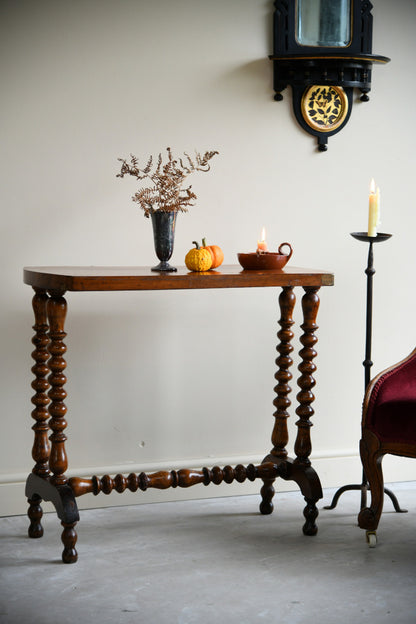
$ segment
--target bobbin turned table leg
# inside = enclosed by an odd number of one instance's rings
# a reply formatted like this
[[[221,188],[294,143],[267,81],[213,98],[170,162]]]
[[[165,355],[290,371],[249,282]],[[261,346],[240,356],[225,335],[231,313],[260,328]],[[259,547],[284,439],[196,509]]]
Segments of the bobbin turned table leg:
[[[281,315],[279,322],[281,328],[277,334],[279,341],[277,348],[279,355],[276,360],[278,370],[274,376],[278,384],[273,388],[276,395],[273,404],[277,410],[274,412],[275,422],[271,438],[273,447],[269,455],[264,458],[263,463],[272,462],[277,464],[287,459],[286,447],[289,439],[287,426],[288,410],[291,402],[288,396],[291,391],[289,383],[292,378],[290,371],[293,361],[290,355],[293,350],[291,343],[294,335],[291,328],[294,323],[292,316],[296,300],[293,287],[283,287],[279,297],[279,304]],[[259,510],[263,514],[270,514],[273,510],[272,500],[275,492],[273,485],[275,479],[265,479],[261,492],[262,499]]]
[[[48,349],[49,339],[48,335],[47,308],[48,294],[43,290],[35,288],[35,294],[32,300],[35,322],[33,327],[35,334],[31,341],[36,348],[32,353],[32,357],[35,363],[31,370],[35,377],[31,385],[35,393],[31,400],[35,407],[30,415],[36,421],[32,428],[34,432],[34,440],[32,450],[32,456],[35,461],[32,473],[46,479],[49,475],[49,466],[50,446],[48,437],[49,431],[48,421],[49,417],[48,405],[50,400],[47,394],[49,387],[47,377],[50,371],[48,365],[49,354]],[[43,537],[43,528],[41,522],[43,513],[41,505],[42,499],[38,494],[32,493],[28,499],[29,506],[28,515],[30,522],[28,533],[29,537],[34,538]]]
[[[312,390],[315,385],[313,374],[317,369],[313,361],[317,354],[314,348],[317,341],[315,332],[318,328],[316,321],[319,305],[318,288],[304,287],[305,294],[302,299],[303,321],[301,327],[303,331],[300,341],[303,346],[299,353],[302,360],[298,368],[301,374],[297,383],[300,388],[297,398],[299,405],[296,410],[299,419],[296,423],[297,427],[297,435],[294,447],[296,458],[293,463],[294,471],[302,471],[306,478],[308,487],[303,491],[307,505],[304,510],[305,522],[303,529],[304,534],[315,535],[317,531],[315,521],[318,515],[316,503],[322,496],[322,488],[317,474],[312,468],[309,458],[312,449],[310,431],[312,424],[310,419],[313,415],[314,411],[311,405],[315,398]]]
[[[49,411],[51,417],[50,426],[52,433],[50,437],[51,449],[49,464],[51,472],[50,483],[60,491],[67,486],[68,479],[65,474],[68,464],[65,446],[66,436],[64,432],[67,425],[65,417],[67,410],[64,401],[67,395],[64,386],[66,382],[64,371],[66,367],[66,362],[63,356],[66,352],[64,341],[66,334],[64,329],[67,307],[63,292],[50,291],[50,297],[47,304],[47,308],[50,331],[50,340],[49,351],[51,356],[49,366],[51,373],[49,377],[50,387],[49,396],[51,400]],[[64,547],[62,558],[65,563],[74,563],[77,559],[77,553],[75,549],[76,538],[75,526],[77,522],[68,522],[65,518],[61,518],[63,527],[62,540]]]

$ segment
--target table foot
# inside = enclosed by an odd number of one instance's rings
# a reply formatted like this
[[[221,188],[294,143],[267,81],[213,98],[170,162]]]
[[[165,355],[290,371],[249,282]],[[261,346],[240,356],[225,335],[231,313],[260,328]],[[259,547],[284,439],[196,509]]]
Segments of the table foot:
[[[63,522],[70,523],[79,521],[79,515],[77,506],[73,492],[69,485],[65,484],[60,486],[55,486],[49,479],[40,477],[32,473],[28,477],[26,483],[26,495],[30,504],[29,510],[32,514],[38,505],[39,507],[42,500],[51,502],[54,506],[58,516]],[[36,514],[40,513],[36,509]]]
[[[74,563],[77,559],[77,553],[75,549],[75,545],[77,538],[74,528],[79,518],[78,510],[73,491],[69,485],[56,486],[47,478],[43,478],[31,473],[26,482],[26,495],[28,498],[29,506],[28,515],[31,521],[28,533],[31,538],[43,537],[43,528],[41,524],[42,512],[41,504],[42,500],[49,501],[53,504],[64,529],[62,536],[62,541],[64,545],[64,550],[62,556],[62,560],[66,563]]]
[[[305,497],[305,500],[307,504],[303,510],[303,514],[306,520],[305,524],[303,526],[303,531],[304,535],[313,536],[317,535],[318,529],[315,521],[319,513],[316,505],[317,499],[309,499]]]
[[[78,555],[75,546],[77,539],[77,535],[75,530],[76,522],[70,523],[61,522],[64,529],[62,533],[61,539],[64,546],[64,549],[62,553],[62,561],[65,563],[74,563],[78,560]]]
[[[287,457],[277,457],[272,452],[263,459],[262,465],[274,464],[278,470],[273,474],[263,476],[263,485],[260,491],[260,494],[262,498],[259,508],[260,513],[263,515],[269,515],[273,513],[274,507],[272,501],[274,497],[275,493],[274,483],[277,477],[287,478],[288,462],[292,461],[285,458]]]
[[[304,497],[307,504],[303,512],[306,522],[303,527],[303,533],[306,535],[316,535],[318,529],[315,522],[319,512],[316,506],[317,501],[321,499],[323,495],[320,480],[315,470],[308,464],[303,465],[290,458],[280,461],[272,455],[268,455],[264,460],[265,463],[274,462],[277,468],[275,478],[264,478],[261,492],[262,500],[260,504],[260,511],[263,515],[272,514],[274,507],[272,501],[275,493],[274,482],[276,477],[279,476],[285,480],[295,481],[298,485]]]
[[[43,511],[41,505],[42,500],[36,493],[30,498],[28,500],[29,506],[27,514],[30,520],[30,525],[28,530],[28,534],[30,538],[39,538],[43,536],[44,531],[42,526],[41,521],[43,515]]]
[[[275,493],[275,489],[273,486],[275,479],[268,479],[264,480],[264,484],[261,489],[260,492],[262,499],[259,508],[261,514],[265,515],[269,515],[273,512],[274,508],[272,501]]]
[[[323,494],[320,480],[318,475],[312,466],[307,464],[306,465],[298,464],[295,459],[294,461],[290,459],[287,462],[286,476],[282,476],[287,480],[292,480],[297,483],[305,499],[317,501],[323,497]]]

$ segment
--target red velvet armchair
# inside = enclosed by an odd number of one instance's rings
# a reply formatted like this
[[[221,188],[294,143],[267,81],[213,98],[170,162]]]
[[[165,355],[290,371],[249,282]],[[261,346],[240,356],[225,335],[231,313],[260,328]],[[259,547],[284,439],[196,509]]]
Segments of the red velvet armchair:
[[[359,526],[367,531],[367,539],[371,547],[376,545],[376,533],[383,507],[384,491],[384,483],[382,469],[382,460],[385,454],[416,458],[416,348],[405,359],[383,371],[370,382],[366,391],[364,399],[362,421],[362,438],[360,442],[360,453],[364,471],[370,486],[371,496],[371,505],[361,510],[358,517]]]

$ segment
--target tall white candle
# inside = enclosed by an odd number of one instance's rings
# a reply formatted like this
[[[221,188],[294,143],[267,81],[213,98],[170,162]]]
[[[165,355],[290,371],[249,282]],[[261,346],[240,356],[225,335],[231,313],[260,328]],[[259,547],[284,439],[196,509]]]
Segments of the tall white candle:
[[[368,236],[374,237],[377,236],[377,229],[379,222],[380,198],[380,192],[379,188],[375,189],[375,182],[373,178],[370,185],[369,204],[368,227]]]

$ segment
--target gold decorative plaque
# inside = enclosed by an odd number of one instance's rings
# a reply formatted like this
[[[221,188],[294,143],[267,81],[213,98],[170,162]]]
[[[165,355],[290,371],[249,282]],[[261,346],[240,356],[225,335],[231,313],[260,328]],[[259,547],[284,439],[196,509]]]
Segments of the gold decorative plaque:
[[[302,114],[305,121],[312,129],[323,133],[327,132],[331,132],[339,127],[343,122],[348,112],[348,99],[343,88],[336,86],[315,85],[305,90],[302,98],[301,107]]]

